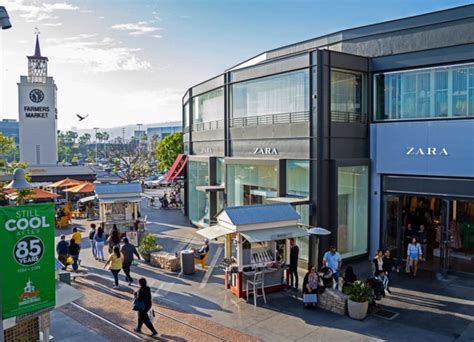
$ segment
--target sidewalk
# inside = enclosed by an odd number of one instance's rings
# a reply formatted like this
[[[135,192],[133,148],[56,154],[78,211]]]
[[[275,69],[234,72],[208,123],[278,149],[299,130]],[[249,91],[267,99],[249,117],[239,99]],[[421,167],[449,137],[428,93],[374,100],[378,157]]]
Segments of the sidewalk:
[[[380,302],[383,308],[399,313],[393,320],[386,320],[372,315],[362,322],[352,320],[346,316],[340,316],[321,310],[304,309],[300,299],[291,291],[267,295],[268,306],[260,301],[257,308],[234,296],[224,288],[223,270],[212,268],[204,272],[197,266],[196,274],[189,276],[178,275],[145,265],[133,268],[135,277],[143,276],[148,279],[154,293],[154,301],[160,305],[209,319],[214,322],[269,341],[316,341],[320,340],[343,341],[405,341],[409,340],[424,341],[474,341],[474,290],[472,282],[453,279],[448,282],[440,282],[428,274],[420,273],[416,279],[403,275],[393,277],[392,293]],[[143,207],[142,216],[147,215],[150,223],[147,228],[156,235],[166,251],[177,251],[189,246],[198,246],[202,239],[186,222],[179,211],[165,211]],[[90,250],[86,247],[81,253],[85,265],[89,266],[89,272],[103,278],[110,287],[111,281],[110,273],[102,269],[102,264],[90,258]],[[212,242],[208,264],[217,266],[223,257],[223,245]]]

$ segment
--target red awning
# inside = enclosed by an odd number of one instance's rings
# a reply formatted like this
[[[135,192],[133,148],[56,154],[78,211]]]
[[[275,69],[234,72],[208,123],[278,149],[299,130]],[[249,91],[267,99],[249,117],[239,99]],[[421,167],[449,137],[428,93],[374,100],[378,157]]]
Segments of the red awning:
[[[188,158],[187,155],[181,154],[179,154],[165,177],[166,182],[171,182],[175,180],[183,171],[185,167]]]

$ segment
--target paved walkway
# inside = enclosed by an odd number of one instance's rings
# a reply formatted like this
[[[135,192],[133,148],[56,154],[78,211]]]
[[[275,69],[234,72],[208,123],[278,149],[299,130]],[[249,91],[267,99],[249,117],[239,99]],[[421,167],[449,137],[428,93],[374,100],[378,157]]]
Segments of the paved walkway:
[[[206,272],[198,269],[195,275],[185,276],[167,272],[145,265],[132,268],[135,276],[145,276],[150,282],[154,292],[154,299],[157,304],[198,316],[262,339],[268,341],[383,341],[474,341],[474,286],[471,281],[451,278],[449,282],[440,282],[429,274],[421,272],[416,279],[403,275],[394,278],[392,285],[393,294],[386,297],[380,304],[385,308],[400,314],[392,320],[387,320],[371,315],[361,323],[344,316],[340,316],[321,310],[304,309],[298,296],[292,290],[266,296],[268,304],[259,303],[257,308],[237,298],[224,288],[223,271],[213,266]],[[195,233],[195,229],[189,226],[179,210],[166,210],[150,209],[143,206],[142,215],[147,215],[149,222],[148,229],[154,233],[166,251],[176,251],[190,246],[199,246],[201,237]],[[90,258],[90,249],[85,247],[81,257],[89,269],[89,273],[93,273],[111,284],[110,273],[102,269],[102,264]],[[223,256],[223,244],[212,242],[208,264],[218,265]]]

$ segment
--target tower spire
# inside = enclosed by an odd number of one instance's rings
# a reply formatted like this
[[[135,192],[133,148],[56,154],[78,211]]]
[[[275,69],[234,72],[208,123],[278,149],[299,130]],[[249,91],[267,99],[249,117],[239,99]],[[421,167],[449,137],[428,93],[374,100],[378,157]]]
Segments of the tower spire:
[[[33,57],[42,57],[41,54],[40,48],[39,37],[40,32],[38,28],[35,28],[36,42],[35,48],[35,52]]]

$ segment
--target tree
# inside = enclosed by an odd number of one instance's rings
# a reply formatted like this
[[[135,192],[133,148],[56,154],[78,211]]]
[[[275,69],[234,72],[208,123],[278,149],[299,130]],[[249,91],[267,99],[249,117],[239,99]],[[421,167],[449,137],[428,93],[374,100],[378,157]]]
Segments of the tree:
[[[78,143],[80,147],[84,147],[88,144],[89,144],[91,140],[91,135],[89,133],[85,133],[79,137],[78,142]]]
[[[5,136],[0,132],[0,162],[4,167],[7,163],[6,162],[6,156],[11,153],[15,151],[16,147],[16,145],[13,137],[9,137]]]
[[[66,131],[66,133],[64,135],[64,140],[66,144],[70,147],[72,147],[75,143],[78,136],[78,133],[73,131]]]
[[[131,145],[122,145],[122,147],[112,149],[109,153],[109,162],[113,167],[113,173],[121,179],[129,183],[139,179],[148,175],[153,171],[151,161],[145,149],[137,149]]]
[[[159,164],[159,169],[163,172],[167,171],[172,165],[176,158],[177,158],[178,154],[183,153],[183,132],[175,132],[166,137],[162,139],[158,146],[158,148],[154,151],[155,157]]]

